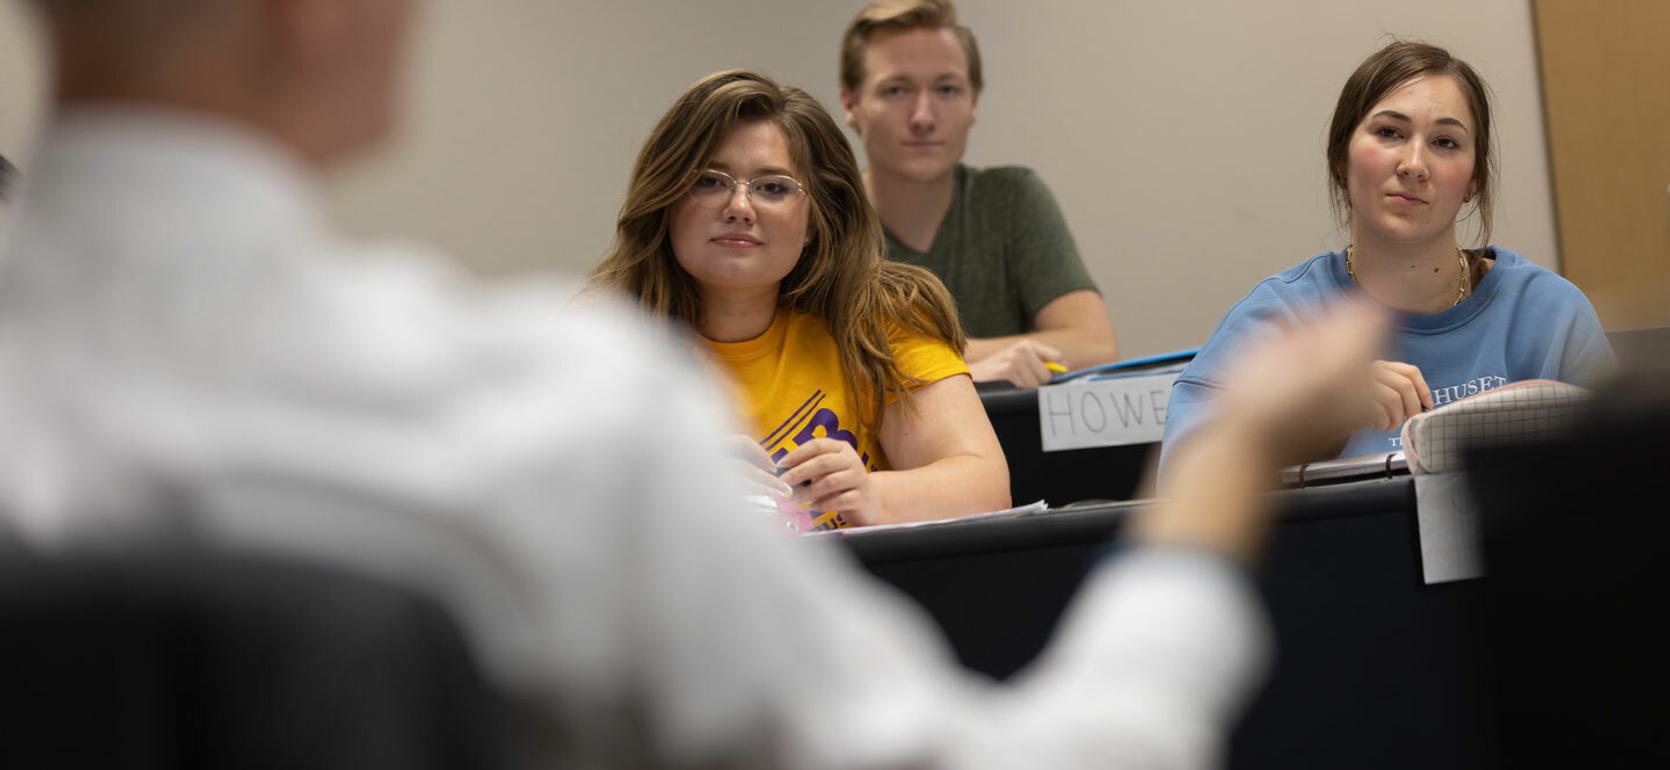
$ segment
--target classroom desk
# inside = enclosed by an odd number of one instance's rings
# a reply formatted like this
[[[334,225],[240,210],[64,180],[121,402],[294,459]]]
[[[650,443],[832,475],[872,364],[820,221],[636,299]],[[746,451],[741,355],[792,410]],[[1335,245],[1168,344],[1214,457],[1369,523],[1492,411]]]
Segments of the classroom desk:
[[[1134,498],[1151,451],[1157,450],[1157,444],[1094,448],[1049,452],[1044,452],[1038,414],[1038,391],[983,383],[979,388],[982,402],[1004,451],[1010,472],[1011,500],[1020,506],[1043,498],[1055,507],[1082,500],[1122,501]]]
[[[1002,446],[1010,468],[1012,502],[1020,506],[1043,498],[1055,507],[1082,500],[1124,501],[1139,497],[1137,487],[1158,444],[1043,452],[1038,413],[1036,389],[1017,389],[1004,382],[977,383],[977,390]],[[1612,332],[1607,335],[1621,364],[1629,368],[1670,372],[1670,328]]]
[[[1460,768],[1477,766],[1483,732],[1469,666],[1471,650],[1464,623],[1477,596],[1478,580],[1430,586],[1422,584],[1415,527],[1413,481],[1405,476],[1275,493],[1281,517],[1257,580],[1277,633],[1277,659],[1269,684],[1258,694],[1232,738],[1228,767]],[[962,661],[971,668],[1002,679],[1036,656],[1088,568],[1109,555],[1123,520],[1141,503],[1118,503],[1054,512],[1033,518],[978,521],[938,528],[848,535],[841,538],[870,571],[919,601],[943,628]]]

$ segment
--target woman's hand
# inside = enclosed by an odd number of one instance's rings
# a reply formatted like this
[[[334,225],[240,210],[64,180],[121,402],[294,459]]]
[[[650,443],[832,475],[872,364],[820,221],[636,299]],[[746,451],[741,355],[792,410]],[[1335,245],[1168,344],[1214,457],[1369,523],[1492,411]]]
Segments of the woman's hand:
[[[780,464],[788,469],[779,479],[793,489],[792,501],[808,505],[816,512],[840,512],[850,525],[859,526],[876,523],[882,511],[871,477],[852,445],[836,439],[818,438],[800,446],[782,458]]]
[[[1433,407],[1433,397],[1419,369],[1415,366],[1401,362],[1376,360],[1371,367],[1374,382],[1372,386],[1373,398],[1379,408],[1370,427],[1382,430],[1393,430],[1409,418]]]
[[[726,438],[727,449],[734,459],[734,464],[748,491],[759,494],[787,498],[791,496],[792,490],[776,476],[774,464],[764,450],[748,435],[734,434]]]

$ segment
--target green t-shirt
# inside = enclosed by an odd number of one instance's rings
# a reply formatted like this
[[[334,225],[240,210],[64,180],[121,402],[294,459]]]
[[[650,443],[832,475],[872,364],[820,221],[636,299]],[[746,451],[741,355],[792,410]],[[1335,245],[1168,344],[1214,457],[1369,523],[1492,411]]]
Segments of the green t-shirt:
[[[975,169],[959,164],[955,168],[953,199],[927,254],[903,245],[890,232],[885,235],[889,258],[931,269],[945,284],[955,299],[965,331],[970,337],[985,338],[1027,333],[1037,312],[1049,302],[1072,291],[1096,288],[1083,264],[1064,219],[1052,195],[1036,173],[1022,166]]]

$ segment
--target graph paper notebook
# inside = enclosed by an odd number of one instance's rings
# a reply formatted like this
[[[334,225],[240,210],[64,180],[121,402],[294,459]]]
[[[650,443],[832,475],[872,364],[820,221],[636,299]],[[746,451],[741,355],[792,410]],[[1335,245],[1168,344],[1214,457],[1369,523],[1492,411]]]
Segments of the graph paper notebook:
[[[1402,428],[1402,442],[1409,470],[1416,474],[1433,474],[1462,469],[1466,451],[1473,448],[1552,437],[1567,432],[1591,393],[1579,386],[1548,380],[1525,380],[1464,398],[1435,410],[1411,417]]]

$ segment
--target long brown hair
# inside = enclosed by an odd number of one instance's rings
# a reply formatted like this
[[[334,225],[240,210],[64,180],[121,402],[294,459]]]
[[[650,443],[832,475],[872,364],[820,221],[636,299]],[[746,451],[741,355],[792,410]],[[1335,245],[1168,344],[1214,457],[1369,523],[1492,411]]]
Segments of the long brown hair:
[[[867,199],[858,162],[839,127],[813,97],[798,88],[780,86],[764,74],[747,70],[726,70],[704,77],[686,90],[657,124],[637,158],[611,250],[589,275],[588,287],[618,291],[637,299],[650,312],[700,328],[703,313],[698,283],[676,262],[669,236],[670,210],[689,190],[725,138],[740,124],[767,120],[781,128],[787,138],[795,170],[805,182],[810,203],[810,238],[794,268],[780,283],[778,306],[817,317],[827,325],[839,352],[842,368],[854,393],[873,399],[873,414],[861,416],[865,424],[878,429],[888,396],[908,397],[909,389],[922,383],[902,371],[893,356],[890,338],[895,329],[941,340],[961,354],[966,344],[952,299],[942,283],[927,270],[884,259],[882,226]]]
[[[1371,108],[1388,94],[1414,78],[1435,74],[1447,75],[1453,78],[1465,96],[1474,117],[1475,166],[1472,179],[1475,208],[1480,218],[1480,235],[1484,245],[1489,243],[1492,226],[1493,181],[1496,173],[1496,160],[1493,154],[1489,91],[1485,83],[1469,65],[1440,47],[1420,42],[1399,40],[1392,42],[1364,60],[1346,82],[1340,94],[1329,131],[1326,155],[1332,192],[1331,203],[1336,213],[1348,217],[1351,211],[1347,179],[1349,144],[1354,131]]]

